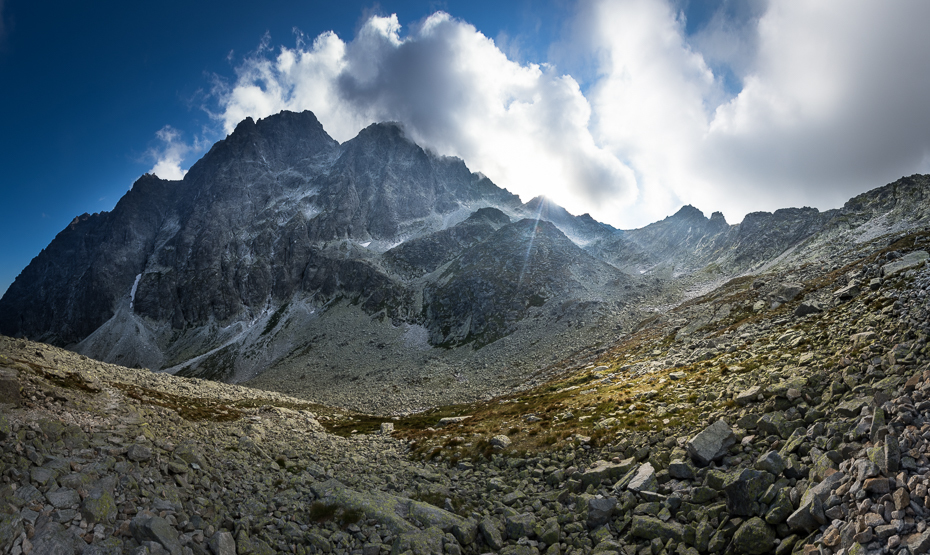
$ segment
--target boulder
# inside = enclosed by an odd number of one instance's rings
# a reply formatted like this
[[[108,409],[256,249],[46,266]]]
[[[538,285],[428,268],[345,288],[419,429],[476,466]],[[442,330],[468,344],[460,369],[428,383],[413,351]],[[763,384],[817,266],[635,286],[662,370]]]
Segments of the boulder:
[[[536,521],[533,513],[524,513],[506,517],[505,528],[508,539],[517,540],[525,537],[531,539],[535,538],[537,534],[536,529]]]
[[[734,535],[733,540],[733,546],[737,553],[743,553],[751,555],[760,555],[770,552],[775,546],[775,540],[776,536],[775,529],[759,517],[753,517],[742,523]]]
[[[7,368],[0,368],[0,405],[6,404],[16,407],[20,406],[21,402],[21,387],[18,378],[18,371]],[[3,439],[2,432],[0,432],[0,439]]]
[[[135,540],[140,543],[147,541],[153,541],[159,543],[172,555],[181,555],[183,551],[179,538],[178,531],[170,525],[168,521],[163,518],[149,514],[142,513],[133,518],[130,524],[130,532]]]
[[[751,516],[753,512],[753,505],[765,490],[775,479],[770,475],[756,470],[745,469],[738,473],[729,475],[723,488],[727,498],[727,511],[734,516]]]
[[[654,492],[657,490],[658,484],[655,471],[652,465],[647,462],[640,466],[627,486],[630,491],[639,492],[645,492],[643,491]]]
[[[126,455],[129,460],[136,462],[140,462],[147,461],[152,458],[152,450],[148,447],[138,444],[133,444],[128,450]]]
[[[632,458],[623,460],[619,463],[614,463],[602,460],[597,461],[589,468],[583,472],[580,479],[582,489],[586,489],[590,485],[599,486],[603,480],[615,481],[620,479],[632,469],[635,464],[635,459]]]
[[[786,464],[783,457],[778,452],[773,450],[763,454],[756,461],[754,465],[755,469],[768,472],[777,476],[781,474],[786,467]]]
[[[687,451],[691,457],[697,464],[704,466],[724,456],[729,448],[737,442],[733,431],[725,421],[721,419],[709,426],[689,440],[686,445]]]
[[[496,551],[498,551],[504,546],[502,535],[496,522],[489,518],[485,518],[479,523],[478,528],[487,544]]]
[[[443,553],[443,531],[434,527],[429,527],[423,530],[412,530],[401,533],[395,540],[392,546],[391,555],[398,555],[402,553],[411,553],[414,555],[431,555],[439,553]]]
[[[851,299],[857,296],[861,293],[861,289],[857,283],[853,282],[853,283],[835,291],[834,290],[833,296],[839,300],[843,301]]]
[[[634,515],[632,519],[631,533],[635,537],[652,540],[657,538],[664,542],[673,539],[678,543],[682,540],[685,531],[683,525],[670,519],[667,523],[655,517],[639,515]]]
[[[503,450],[508,448],[512,444],[512,440],[507,436],[502,434],[491,437],[490,443],[493,448],[497,450]]]
[[[595,497],[587,500],[587,524],[590,530],[596,528],[609,522],[616,507],[618,502],[617,498],[611,497],[599,498]]]
[[[795,299],[804,289],[804,284],[793,282],[785,282],[780,284],[779,284],[774,294],[775,300],[776,300],[782,303],[789,302]]]
[[[816,301],[802,301],[794,311],[794,315],[797,317],[803,317],[808,315],[822,312],[823,310],[822,306]]]
[[[926,251],[914,251],[892,262],[883,265],[881,269],[881,275],[886,278],[902,271],[917,267],[927,261],[930,256]]]
[[[738,393],[735,399],[738,405],[744,406],[756,401],[762,389],[759,385],[749,387],[749,388]]]
[[[234,539],[231,533],[225,530],[222,530],[215,533],[209,540],[209,547],[215,555],[237,555],[236,547]]]

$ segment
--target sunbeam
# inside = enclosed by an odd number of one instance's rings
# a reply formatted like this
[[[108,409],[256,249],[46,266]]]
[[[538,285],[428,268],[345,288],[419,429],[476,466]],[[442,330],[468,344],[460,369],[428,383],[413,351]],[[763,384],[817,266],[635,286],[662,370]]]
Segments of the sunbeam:
[[[517,291],[522,284],[522,280],[525,274],[532,248],[534,243],[539,221],[541,216],[541,212],[545,201],[544,200],[539,203],[539,208],[538,208],[533,229],[527,251],[525,256],[523,265],[519,277]]]

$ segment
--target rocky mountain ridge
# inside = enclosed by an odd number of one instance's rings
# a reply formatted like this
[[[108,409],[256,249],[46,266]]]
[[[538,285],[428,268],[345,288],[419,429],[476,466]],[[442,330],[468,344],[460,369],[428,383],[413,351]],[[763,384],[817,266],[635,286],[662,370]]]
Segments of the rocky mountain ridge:
[[[413,401],[428,389],[443,386],[455,400],[474,400],[517,385],[570,352],[607,343],[656,310],[663,310],[729,278],[848,249],[886,229],[905,229],[928,221],[928,179],[914,175],[853,199],[839,210],[789,209],[748,215],[740,224],[728,225],[718,212],[707,218],[693,206],[639,230],[616,230],[585,215],[576,217],[542,197],[526,203],[467,168],[463,161],[428,153],[407,138],[398,124],[374,124],[343,145],[331,139],[312,113],[283,113],[255,122],[248,118],[197,162],[181,182],[142,176],[111,212],[78,217],[28,266],[0,300],[0,332],[65,346],[99,360],[232,382],[254,381],[286,391],[322,392],[351,399],[358,385],[391,382],[396,392],[383,400],[386,413],[424,409]],[[405,396],[405,385],[428,382],[424,390]]]

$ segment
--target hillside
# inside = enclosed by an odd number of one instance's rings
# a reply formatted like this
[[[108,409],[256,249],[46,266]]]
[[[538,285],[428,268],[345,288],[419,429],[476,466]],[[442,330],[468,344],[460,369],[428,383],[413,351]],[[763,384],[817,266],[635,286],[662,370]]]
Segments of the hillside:
[[[927,512],[930,507],[930,445],[925,437],[930,426],[930,267],[926,264],[930,232],[920,230],[866,240],[840,254],[733,280],[645,321],[604,348],[570,353],[525,384],[520,392],[478,403],[441,407],[412,415],[384,418],[316,405],[277,393],[114,366],[24,339],[0,338],[0,437],[3,484],[0,494],[0,550],[12,553],[481,553],[777,553],[925,553],[930,547]]]

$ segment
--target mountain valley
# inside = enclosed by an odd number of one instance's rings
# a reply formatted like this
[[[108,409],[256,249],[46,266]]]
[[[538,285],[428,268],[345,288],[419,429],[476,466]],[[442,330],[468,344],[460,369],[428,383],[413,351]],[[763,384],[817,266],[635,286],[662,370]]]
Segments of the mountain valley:
[[[737,225],[689,206],[642,229],[621,230],[569,212],[541,197],[525,203],[458,161],[422,150],[395,124],[375,124],[342,145],[331,139],[311,113],[282,113],[259,121],[245,120],[177,182],[144,175],[110,213],[79,216],[24,270],[0,303],[0,553],[264,554],[269,553],[423,554],[442,553],[685,555],[720,553],[920,554],[930,552],[930,176],[913,175],[857,196],[836,210],[793,208],[750,214]]]

